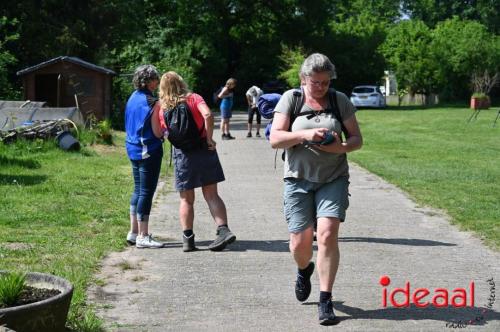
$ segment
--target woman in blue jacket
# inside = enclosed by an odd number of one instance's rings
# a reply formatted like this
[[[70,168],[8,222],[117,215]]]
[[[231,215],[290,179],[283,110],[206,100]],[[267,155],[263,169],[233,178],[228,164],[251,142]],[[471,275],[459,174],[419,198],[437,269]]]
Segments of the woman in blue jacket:
[[[131,163],[134,182],[134,189],[130,202],[130,231],[127,235],[127,241],[131,244],[135,244],[137,248],[156,248],[163,247],[163,243],[154,240],[149,231],[148,223],[153,197],[158,181],[163,153],[163,135],[158,117],[160,109],[157,98],[152,95],[159,85],[159,75],[155,67],[151,65],[142,65],[135,70],[133,81],[135,90],[129,98],[126,105],[125,110],[126,150]]]

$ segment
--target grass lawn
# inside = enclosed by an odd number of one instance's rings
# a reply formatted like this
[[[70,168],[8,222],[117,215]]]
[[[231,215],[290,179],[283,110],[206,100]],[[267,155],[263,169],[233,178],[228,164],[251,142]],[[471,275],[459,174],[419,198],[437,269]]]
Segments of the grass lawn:
[[[70,311],[69,324],[72,329],[79,331],[100,331],[100,322],[85,304],[85,290],[102,257],[108,252],[121,250],[125,244],[124,237],[128,229],[128,207],[132,184],[131,169],[123,146],[124,134],[120,133],[115,139],[116,146],[108,146],[98,145],[84,148],[81,152],[67,152],[55,147],[54,142],[21,142],[11,145],[0,144],[0,270],[32,271],[46,272],[67,278],[74,284],[75,290]]]
[[[389,110],[362,110],[357,113],[364,139],[364,145],[362,149],[349,155],[350,159],[372,172],[379,175],[407,192],[420,204],[427,205],[445,210],[462,229],[472,231],[479,235],[487,244],[496,249],[500,247],[500,120],[496,127],[491,127],[499,108],[481,111],[476,121],[466,123],[472,111],[465,108],[445,108]]]

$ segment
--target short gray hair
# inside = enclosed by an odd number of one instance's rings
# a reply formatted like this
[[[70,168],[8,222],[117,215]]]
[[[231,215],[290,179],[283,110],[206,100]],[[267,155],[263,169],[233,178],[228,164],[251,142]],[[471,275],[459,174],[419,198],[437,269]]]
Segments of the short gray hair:
[[[303,78],[307,76],[310,76],[315,73],[328,72],[331,80],[337,78],[335,67],[332,63],[327,56],[320,53],[313,53],[306,58],[303,63],[300,70],[300,77]]]
[[[151,65],[142,65],[138,67],[137,67],[134,73],[133,80],[133,84],[135,89],[139,90],[140,89],[144,89],[146,88],[148,83],[155,80],[159,80],[159,74],[155,66]]]

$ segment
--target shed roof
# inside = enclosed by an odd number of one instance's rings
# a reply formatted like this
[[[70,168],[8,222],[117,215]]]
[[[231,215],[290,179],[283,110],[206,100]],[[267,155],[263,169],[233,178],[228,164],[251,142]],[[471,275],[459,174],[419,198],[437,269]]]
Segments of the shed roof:
[[[66,61],[74,64],[79,65],[88,69],[100,72],[109,75],[116,75],[116,73],[109,69],[99,66],[93,64],[76,57],[64,56],[60,56],[44,62],[43,62],[31,67],[26,68],[17,72],[17,76],[21,76],[44,67],[51,65],[58,62],[62,62]]]

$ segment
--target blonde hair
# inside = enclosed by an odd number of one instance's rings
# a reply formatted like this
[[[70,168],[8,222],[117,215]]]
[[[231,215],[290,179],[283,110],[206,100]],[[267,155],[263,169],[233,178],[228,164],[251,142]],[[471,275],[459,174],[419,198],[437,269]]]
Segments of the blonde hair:
[[[161,108],[165,110],[170,109],[174,107],[179,103],[184,101],[189,93],[187,85],[184,81],[182,77],[172,70],[163,74],[160,81],[159,93]]]
[[[229,78],[226,83],[225,86],[230,89],[234,88],[236,85],[237,80],[233,78]]]

